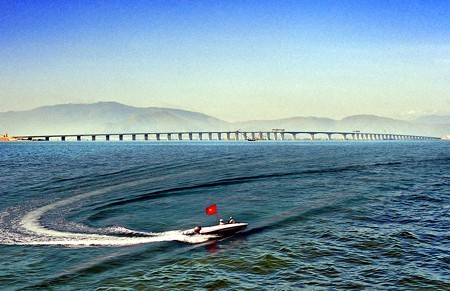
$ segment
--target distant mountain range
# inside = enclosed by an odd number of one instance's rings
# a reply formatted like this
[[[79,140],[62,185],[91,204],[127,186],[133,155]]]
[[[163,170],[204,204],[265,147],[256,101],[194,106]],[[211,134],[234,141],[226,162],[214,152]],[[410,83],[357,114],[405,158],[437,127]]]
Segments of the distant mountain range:
[[[175,109],[151,107],[147,108],[140,108],[129,106],[114,102],[102,102],[91,104],[69,104],[41,107],[26,111],[13,111],[0,113],[0,131],[15,135],[75,134],[98,133],[143,132],[188,131],[207,131],[211,130],[222,131],[250,130],[255,131],[269,131],[274,128],[282,128],[288,131],[349,131],[358,130],[363,132],[410,134],[434,136],[445,136],[450,134],[450,116],[424,116],[412,121],[406,121],[370,115],[356,115],[337,120],[328,118],[308,117],[296,117],[272,120],[255,120],[231,123],[201,113]]]

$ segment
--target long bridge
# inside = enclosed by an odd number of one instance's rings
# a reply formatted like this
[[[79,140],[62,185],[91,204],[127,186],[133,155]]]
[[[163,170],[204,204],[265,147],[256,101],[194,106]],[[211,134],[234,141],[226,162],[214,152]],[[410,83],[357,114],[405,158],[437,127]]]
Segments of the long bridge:
[[[31,135],[11,136],[17,140],[40,141],[69,141],[67,140],[82,141],[89,140],[94,141],[101,140],[105,141],[116,140],[120,141],[127,140],[192,140],[248,140],[252,141],[257,140],[306,140],[324,139],[331,140],[335,139],[344,140],[436,140],[440,139],[439,137],[412,135],[385,133],[367,133],[356,131],[351,132],[339,131],[295,131],[274,130],[270,131],[193,131],[171,132],[144,132],[118,133],[74,134],[44,135]]]

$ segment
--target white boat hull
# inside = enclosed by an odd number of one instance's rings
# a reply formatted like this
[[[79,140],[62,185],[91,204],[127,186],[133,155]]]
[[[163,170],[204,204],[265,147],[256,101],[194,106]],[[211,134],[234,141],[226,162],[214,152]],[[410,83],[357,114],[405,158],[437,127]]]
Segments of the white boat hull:
[[[200,228],[197,233],[204,235],[213,235],[228,236],[244,230],[248,225],[248,223],[235,223],[231,224],[217,225],[205,227]]]

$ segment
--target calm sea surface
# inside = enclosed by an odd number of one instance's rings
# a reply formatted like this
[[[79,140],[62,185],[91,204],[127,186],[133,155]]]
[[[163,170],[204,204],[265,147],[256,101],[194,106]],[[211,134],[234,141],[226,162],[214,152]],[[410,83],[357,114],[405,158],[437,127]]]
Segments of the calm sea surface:
[[[450,289],[450,143],[443,141],[322,141],[205,142],[48,142],[0,143],[0,286],[2,290],[43,288],[56,289],[106,289],[110,288],[149,289],[200,289],[273,289],[322,288],[414,289],[421,288]],[[220,217],[227,219],[231,215],[238,221],[245,221],[251,225],[244,233],[222,240],[192,234],[195,226],[216,224],[216,217],[205,215],[205,207],[213,203],[217,204]]]

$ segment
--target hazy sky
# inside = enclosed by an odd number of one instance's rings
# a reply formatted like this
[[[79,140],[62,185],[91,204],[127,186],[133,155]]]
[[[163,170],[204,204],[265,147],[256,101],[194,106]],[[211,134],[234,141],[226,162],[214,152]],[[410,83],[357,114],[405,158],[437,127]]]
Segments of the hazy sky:
[[[230,121],[301,116],[317,116],[340,118],[355,114],[372,114],[400,118],[429,113],[450,113],[450,1],[382,1],[317,1],[105,1],[0,1],[0,112],[31,109],[39,106],[67,103],[91,103],[99,101],[115,101],[138,107],[170,107],[197,111]]]

